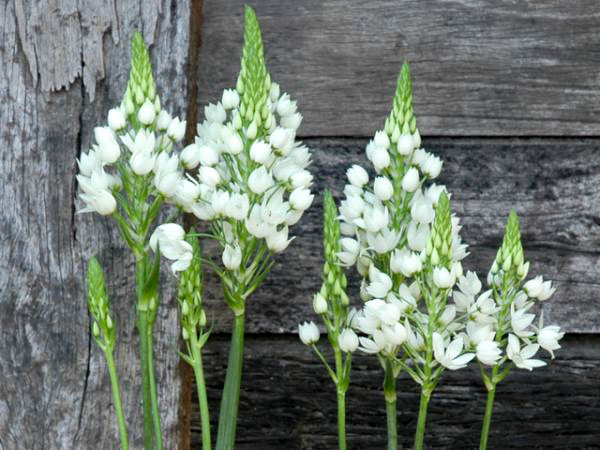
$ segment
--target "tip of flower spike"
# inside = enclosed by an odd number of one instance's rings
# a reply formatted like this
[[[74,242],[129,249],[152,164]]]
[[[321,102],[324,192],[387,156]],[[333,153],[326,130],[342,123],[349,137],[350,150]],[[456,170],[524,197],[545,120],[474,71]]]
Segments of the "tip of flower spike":
[[[99,284],[104,285],[103,272],[102,268],[99,262],[94,255],[88,262],[88,270],[87,272],[88,282],[90,286],[98,285]]]
[[[396,86],[396,92],[394,97],[392,110],[389,117],[386,122],[386,131],[391,138],[392,143],[396,143],[401,135],[411,134],[415,134],[416,130],[416,121],[413,110],[413,101],[412,84],[410,64],[408,62],[404,62],[397,79]]]

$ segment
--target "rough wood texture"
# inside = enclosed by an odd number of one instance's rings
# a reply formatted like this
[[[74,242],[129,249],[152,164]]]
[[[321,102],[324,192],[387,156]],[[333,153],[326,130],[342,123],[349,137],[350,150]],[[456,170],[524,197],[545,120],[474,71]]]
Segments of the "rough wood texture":
[[[600,412],[600,338],[596,335],[570,335],[563,340],[563,347],[549,366],[530,372],[515,369],[498,387],[489,445],[489,449],[600,449],[600,424],[597,419]],[[288,449],[337,449],[335,389],[315,354],[294,337],[286,336],[279,339],[262,336],[248,339],[241,396],[237,449],[255,450]],[[485,390],[480,380],[478,370],[474,367],[454,372],[446,371],[431,401],[427,421],[426,448],[472,449],[477,447],[485,403]],[[348,448],[353,449],[381,449],[386,447],[386,422],[382,388],[382,371],[374,357],[357,354],[353,361],[352,381],[347,396],[347,418]],[[404,375],[398,383],[398,427],[400,448],[411,448],[417,419],[419,399],[417,386]],[[217,419],[218,399],[225,367],[227,343],[221,338],[210,340],[205,355],[212,418]],[[192,449],[200,449],[200,424],[196,405],[192,441]]]
[[[302,136],[369,136],[381,123],[390,106],[397,74],[404,60],[411,61],[414,75],[415,106],[421,129],[426,135],[483,136],[599,135],[598,105],[600,101],[597,78],[600,61],[599,9],[595,0],[587,0],[574,3],[549,0],[524,2],[470,1],[409,1],[381,0],[372,2],[339,0],[279,1],[253,1],[263,29],[268,64],[275,80],[297,100],[305,119],[301,130]],[[239,67],[242,35],[242,0],[205,0],[204,12],[202,62],[199,67],[200,93],[202,103],[218,99],[223,88],[234,86]]]
[[[88,148],[94,126],[105,122],[107,110],[121,100],[128,74],[130,37],[136,28],[144,32],[147,42],[155,44],[151,50],[158,73],[157,82],[165,105],[178,115],[185,111],[187,36],[189,20],[189,2],[149,1],[130,2],[62,1],[43,2],[14,0],[0,5],[0,177],[2,188],[0,203],[3,242],[0,251],[0,449],[114,449],[119,445],[108,374],[100,351],[90,337],[84,286],[85,261],[93,254],[97,254],[108,276],[111,297],[118,317],[119,341],[116,356],[121,378],[132,448],[141,448],[141,396],[138,388],[137,335],[134,325],[133,265],[112,223],[95,215],[75,215],[76,156]],[[167,300],[161,311],[156,342],[157,377],[160,382],[159,393],[166,448],[177,448],[179,440],[178,413],[180,382],[178,373],[176,307]]]
[[[423,145],[445,161],[439,181],[447,185],[452,195],[452,207],[464,225],[462,237],[470,246],[471,255],[463,261],[464,270],[474,270],[485,277],[501,243],[505,222],[511,208],[515,208],[521,219],[526,258],[531,261],[530,275],[541,274],[555,282],[558,289],[553,298],[544,304],[545,320],[558,323],[569,332],[595,333],[600,331],[600,322],[597,312],[597,300],[600,294],[600,162],[597,157],[600,147],[600,141],[591,139],[425,139]],[[287,251],[277,257],[277,263],[265,283],[249,301],[248,316],[248,332],[285,333],[295,331],[299,321],[313,317],[311,296],[320,286],[320,273],[322,265],[322,218],[320,196],[291,233],[297,236]],[[316,180],[314,191],[320,193],[327,187],[332,188],[339,201],[345,182],[345,171],[353,163],[365,164],[364,146],[367,140],[347,139],[310,139],[304,142],[313,150],[313,170]],[[212,309],[217,330],[229,331],[230,314],[213,279],[206,300]],[[357,280],[354,276],[351,299],[358,301]]]

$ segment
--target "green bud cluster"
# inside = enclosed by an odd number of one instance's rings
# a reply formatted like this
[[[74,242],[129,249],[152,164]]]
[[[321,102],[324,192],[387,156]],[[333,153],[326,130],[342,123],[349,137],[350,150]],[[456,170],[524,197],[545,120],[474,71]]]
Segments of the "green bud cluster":
[[[236,89],[240,96],[240,105],[239,110],[242,122],[247,126],[252,123],[259,129],[268,130],[271,126],[273,120],[268,102],[271,86],[271,79],[266,67],[261,30],[254,10],[250,6],[245,6],[245,13],[244,44],[241,62],[241,70],[237,80]]]
[[[341,234],[337,208],[331,192],[327,190],[324,194],[324,252],[323,283],[319,294],[328,299],[336,305],[346,307],[349,303],[349,299],[346,293],[347,280],[343,270],[339,263],[337,254],[341,251],[340,240]]]
[[[92,333],[95,340],[99,346],[103,351],[111,351],[114,347],[116,340],[116,328],[110,313],[110,305],[108,297],[106,293],[104,276],[101,265],[95,257],[92,257],[88,264],[87,280],[88,308],[92,318]]]
[[[452,228],[450,204],[449,199],[446,193],[442,191],[435,212],[435,217],[427,245],[426,252],[428,258],[432,266],[443,266],[447,268],[451,268]]]
[[[521,241],[519,218],[513,209],[509,215],[502,244],[498,251],[491,270],[492,274],[496,275],[501,271],[507,282],[517,283],[521,281],[526,274],[526,268],[524,258],[524,253]]]
[[[147,99],[154,105],[157,114],[160,110],[160,101],[156,91],[156,86],[153,75],[149,51],[140,32],[135,32],[132,39],[131,69],[128,84],[123,102],[127,115],[135,114]]]
[[[206,315],[202,305],[203,281],[202,270],[201,249],[199,239],[195,236],[190,235],[193,231],[186,236],[186,241],[193,247],[193,258],[189,268],[181,273],[178,288],[178,301],[181,315],[182,327],[182,333],[185,340],[189,339],[189,333],[196,332],[198,328],[203,328],[206,324]]]
[[[396,144],[401,135],[406,134],[411,134],[420,145],[420,137],[419,132],[416,126],[416,120],[413,109],[413,96],[411,75],[409,63],[405,62],[398,76],[396,87],[396,91],[391,112],[385,122],[385,130],[393,144]]]

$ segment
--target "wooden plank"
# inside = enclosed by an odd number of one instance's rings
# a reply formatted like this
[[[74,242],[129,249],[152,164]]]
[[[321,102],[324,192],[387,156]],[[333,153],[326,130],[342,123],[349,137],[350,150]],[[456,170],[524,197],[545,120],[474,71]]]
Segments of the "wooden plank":
[[[305,121],[299,131],[302,136],[371,136],[381,125],[390,108],[397,74],[404,60],[411,61],[414,77],[415,107],[422,134],[444,136],[575,136],[600,134],[600,92],[597,87],[597,74],[600,68],[600,10],[595,0],[585,0],[574,3],[546,0],[533,2],[459,1],[330,0],[288,1],[252,1],[263,27],[267,61],[274,79],[297,100]],[[206,0],[201,62],[198,71],[201,104],[218,99],[223,88],[234,86],[239,67],[242,37],[242,5],[247,2],[239,0]]]
[[[530,275],[541,274],[556,282],[557,292],[544,306],[545,320],[557,323],[570,332],[595,333],[600,332],[600,320],[597,314],[597,300],[600,295],[600,162],[597,157],[600,147],[600,140],[550,139],[426,139],[423,145],[445,161],[440,180],[453,193],[452,206],[464,225],[462,237],[471,247],[471,254],[463,262],[464,270],[474,270],[485,277],[501,243],[504,225],[510,209],[514,207],[521,218],[526,258],[531,261]],[[311,303],[312,294],[319,288],[322,259],[321,198],[319,197],[291,233],[298,236],[286,251],[277,257],[277,263],[265,283],[250,299],[247,314],[249,332],[285,333],[295,331],[299,321],[314,318]],[[310,139],[305,142],[313,151],[313,169],[316,181],[313,191],[320,194],[325,187],[332,188],[339,201],[345,182],[345,170],[355,163],[365,164],[364,147],[367,141],[351,139]],[[231,314],[221,299],[220,289],[211,278],[206,300],[217,330],[229,330]],[[350,290],[352,301],[358,304],[358,280],[353,276]]]
[[[489,449],[597,449],[600,441],[600,425],[596,419],[600,413],[600,337],[596,335],[568,335],[550,365],[533,371],[515,370],[498,386],[489,444]],[[337,449],[336,407],[335,389],[325,370],[312,351],[293,336],[280,337],[267,336],[248,338],[242,386],[236,449]],[[446,371],[430,402],[426,436],[426,448],[477,449],[486,396],[477,368],[473,367],[455,372]],[[382,388],[382,371],[374,357],[357,353],[353,360],[350,389],[347,394],[347,418],[348,448],[365,449],[386,448],[386,420]],[[417,385],[402,374],[398,383],[398,422],[399,448],[411,448],[418,414],[419,394]],[[226,362],[228,342],[223,338],[209,340],[205,360],[210,408],[214,423],[218,415],[218,401]],[[196,399],[192,433],[192,448],[201,449],[200,424]]]
[[[76,171],[75,158],[90,145],[93,127],[105,122],[107,110],[121,100],[129,72],[129,44],[134,29],[144,31],[147,41],[155,44],[152,52],[163,103],[178,115],[185,109],[187,41],[190,3],[161,1],[138,2],[54,1],[50,7],[42,3],[16,0],[0,5],[0,138],[1,222],[3,242],[0,248],[0,444],[1,449],[114,449],[119,445],[109,380],[101,353],[91,339],[84,287],[85,262],[93,253],[98,255],[109,278],[109,289],[118,318],[119,342],[116,355],[124,396],[123,400],[130,431],[130,448],[142,448],[142,415],[137,356],[138,341],[134,323],[133,265],[112,223],[95,215],[75,215]],[[180,378],[178,371],[176,309],[168,294],[157,325],[156,360],[165,448],[177,448],[183,432],[178,427]]]

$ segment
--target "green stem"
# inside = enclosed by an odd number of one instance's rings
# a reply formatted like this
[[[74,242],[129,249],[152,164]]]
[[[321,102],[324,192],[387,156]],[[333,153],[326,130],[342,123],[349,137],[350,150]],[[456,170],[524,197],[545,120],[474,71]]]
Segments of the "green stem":
[[[152,411],[152,419],[154,434],[154,440],[157,450],[162,450],[163,448],[160,419],[160,413],[158,405],[157,392],[153,359],[153,344],[152,327],[148,327],[148,350],[147,354],[148,364],[147,368],[150,388],[150,396]]]
[[[221,403],[216,448],[218,450],[233,450],[235,442],[235,438],[239,401],[243,357],[244,335],[244,326],[245,314],[243,310],[235,315],[228,365]]]
[[[384,389],[384,393],[386,405],[387,426],[388,450],[397,450],[397,403],[396,380],[394,376],[392,365],[387,359],[385,368]]]
[[[119,377],[117,373],[114,359],[111,350],[104,351],[110,377],[114,404],[118,421],[120,440],[122,450],[128,450],[128,434],[121,398]]]
[[[344,369],[342,359],[342,353],[339,348],[335,348],[335,362],[336,364],[337,388],[338,428],[338,440],[339,450],[346,450],[346,437],[345,414],[345,393],[346,391],[343,384],[345,384]]]
[[[422,450],[423,448],[424,436],[428,404],[429,402],[431,393],[426,391],[424,387],[421,392],[419,413],[414,447],[415,450]]]
[[[143,399],[144,417],[144,434],[145,450],[153,450],[153,432],[152,411],[149,374],[148,365],[148,318],[146,312],[139,312],[138,323],[138,327],[140,339],[140,354],[142,385]]]
[[[492,388],[488,390],[486,405],[485,414],[481,433],[480,444],[480,450],[484,450],[487,449],[488,437],[491,421],[493,407],[496,388],[495,383]]]
[[[202,432],[202,446],[203,450],[211,450],[211,441],[210,418],[208,407],[207,393],[206,388],[203,370],[203,365],[201,352],[197,340],[195,330],[191,337],[191,351],[193,359],[193,368],[195,376],[198,397],[200,409]]]

